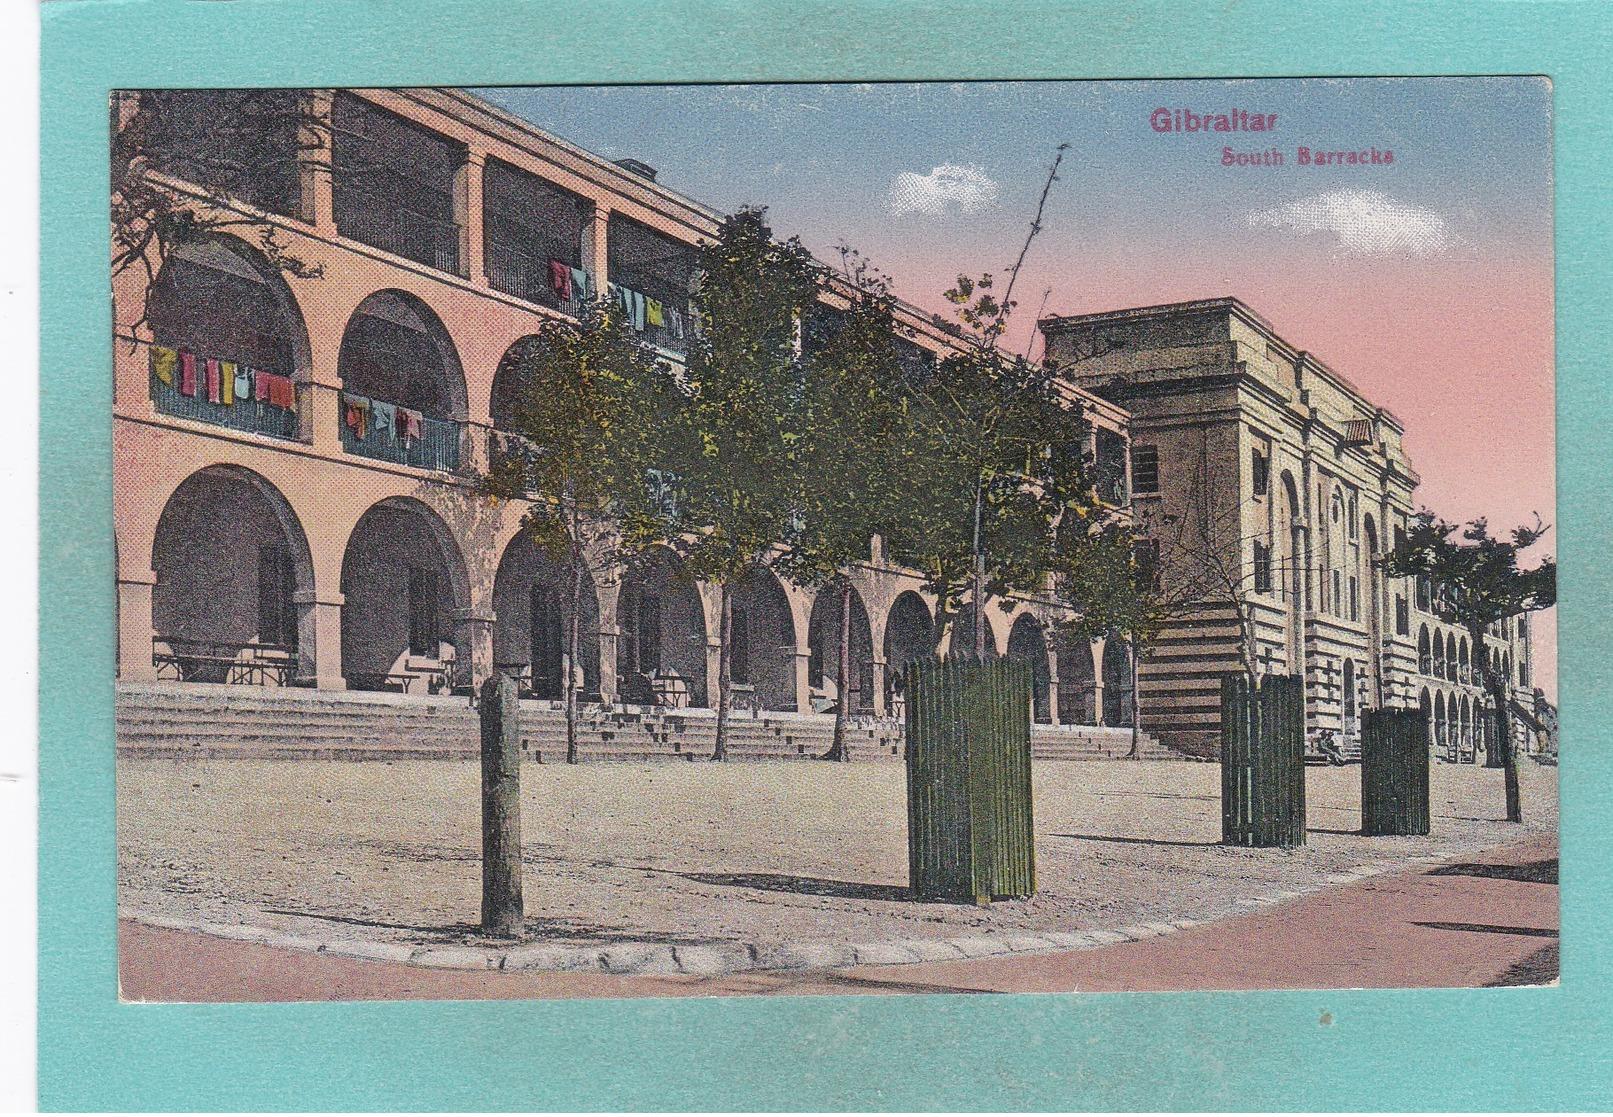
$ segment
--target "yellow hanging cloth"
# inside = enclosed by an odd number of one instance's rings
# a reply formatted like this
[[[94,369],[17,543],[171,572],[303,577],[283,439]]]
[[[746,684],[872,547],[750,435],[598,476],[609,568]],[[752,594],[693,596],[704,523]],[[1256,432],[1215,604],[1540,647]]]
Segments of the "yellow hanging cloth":
[[[177,351],[171,348],[153,345],[150,349],[152,370],[159,380],[166,385],[172,386],[174,382],[174,375],[178,357]]]
[[[222,404],[232,406],[235,400],[234,391],[236,368],[235,362],[229,361],[221,361],[221,378]]]

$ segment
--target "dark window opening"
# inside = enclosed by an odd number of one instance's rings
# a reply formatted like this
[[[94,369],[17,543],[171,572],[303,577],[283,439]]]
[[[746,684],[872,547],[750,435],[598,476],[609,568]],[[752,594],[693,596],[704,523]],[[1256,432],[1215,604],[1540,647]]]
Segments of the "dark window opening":
[[[446,383],[448,374],[438,347],[427,333],[374,314],[365,313],[355,316],[343,337],[339,358],[340,375],[346,392],[389,402],[438,418],[448,417],[453,410]]]
[[[1158,540],[1150,539],[1140,539],[1135,541],[1133,548],[1133,559],[1138,568],[1140,583],[1158,591],[1161,586],[1162,576],[1160,558],[1160,545]]]
[[[490,285],[497,290],[574,315],[584,293],[575,290],[569,275],[570,269],[582,269],[582,243],[584,227],[592,211],[590,202],[513,165],[489,158],[484,167],[483,182],[484,264]],[[571,299],[564,299],[551,272],[551,262],[567,268],[566,289],[571,289]]]
[[[661,667],[661,598],[658,594],[640,593],[637,598],[635,617],[635,636],[636,670],[642,674],[651,674]]]
[[[266,544],[259,547],[258,580],[258,639],[262,644],[296,648],[298,639],[297,608],[293,599],[296,581],[293,556],[289,547],[282,544]]]
[[[157,169],[271,213],[289,216],[301,215],[301,190],[298,154],[302,121],[302,100],[296,90],[210,90],[155,90],[142,92],[140,111],[134,126],[146,129],[137,139]]]
[[[336,93],[333,110],[333,196],[336,225],[341,235],[443,271],[461,275],[460,234],[454,198],[454,181],[467,156],[465,146],[346,92]]]
[[[1358,578],[1352,574],[1349,579],[1349,603],[1350,621],[1355,622],[1360,620],[1359,597],[1359,587]]]
[[[1160,473],[1158,447],[1153,445],[1133,445],[1131,458],[1132,490],[1133,494],[1157,494],[1160,490]]]
[[[1257,497],[1266,496],[1269,490],[1269,460],[1266,454],[1257,449],[1252,452],[1252,479],[1253,495]]]
[[[1117,506],[1125,504],[1128,498],[1126,480],[1126,444],[1124,438],[1115,432],[1104,428],[1097,428],[1095,435],[1095,467],[1097,495],[1106,503]]]
[[[647,308],[642,320],[634,313],[634,324],[647,342],[678,351],[685,349],[689,328],[689,300],[698,257],[694,247],[632,220],[613,213],[610,217],[607,232],[607,268],[609,281],[658,304],[662,320],[660,326],[654,323]]]
[[[1409,635],[1409,614],[1408,601],[1404,595],[1398,595],[1395,600],[1395,622],[1397,635]]]
[[[729,655],[730,677],[732,682],[747,685],[751,682],[749,654],[749,623],[746,611],[742,606],[732,604],[730,622],[730,640]]]
[[[1271,593],[1273,586],[1271,556],[1271,547],[1257,540],[1254,544],[1254,590],[1258,593]]]
[[[531,684],[534,696],[541,699],[557,699],[564,696],[562,618],[558,593],[553,587],[536,583],[531,590],[530,608]]]
[[[409,650],[411,655],[437,657],[442,635],[440,599],[440,578],[438,570],[419,567],[409,567]]]

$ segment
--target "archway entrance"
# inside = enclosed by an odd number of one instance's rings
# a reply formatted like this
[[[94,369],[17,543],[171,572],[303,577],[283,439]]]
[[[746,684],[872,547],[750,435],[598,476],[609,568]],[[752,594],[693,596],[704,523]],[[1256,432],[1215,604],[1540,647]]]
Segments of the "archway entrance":
[[[463,563],[446,525],[428,507],[410,498],[387,498],[369,509],[359,520],[348,541],[342,565],[342,666],[349,688],[357,690],[389,690],[414,693],[444,693],[452,687],[455,664],[471,652],[456,639],[456,613],[469,607]]]
[[[935,649],[935,633],[929,609],[921,597],[913,591],[904,591],[893,603],[886,623],[884,645],[886,665],[886,708],[892,718],[905,715],[906,668],[915,660],[933,656]]]
[[[657,548],[640,556],[623,580],[618,602],[618,623],[623,636],[618,649],[618,692],[625,702],[642,705],[707,707],[706,627],[698,591],[672,552]]]
[[[841,616],[842,580],[836,579],[819,591],[814,601],[809,624],[810,667],[809,671],[814,709],[824,712],[833,708],[838,701],[839,639]],[[854,587],[850,595],[850,632],[847,676],[850,694],[847,709],[853,713],[871,712],[873,708],[873,673],[871,629],[865,607]]]
[[[1030,663],[1032,673],[1032,717],[1038,723],[1051,723],[1050,681],[1051,675],[1043,627],[1035,617],[1027,613],[1017,618],[1011,629],[1008,644],[1008,657]]]
[[[466,414],[466,392],[458,355],[448,334],[434,313],[418,298],[399,291],[383,290],[368,296],[354,312],[343,335],[337,370],[344,391],[341,413],[343,447],[350,453],[429,469],[452,470],[459,466],[460,419]]]
[[[795,669],[796,643],[794,624],[787,596],[776,574],[764,568],[754,566],[745,578],[732,587],[730,669],[734,703],[737,707],[782,711],[797,710]]]
[[[1123,638],[1117,634],[1111,634],[1106,643],[1103,656],[1104,725],[1128,727],[1132,725],[1132,688],[1130,652]]]
[[[297,594],[313,595],[312,561],[302,527],[283,495],[261,476],[237,466],[212,466],[191,475],[177,487],[160,516],[155,535],[152,561],[156,582],[152,590],[153,661],[158,677],[190,682],[289,685],[314,675],[314,632],[301,621]],[[145,654],[144,649],[130,649],[130,656]]]
[[[569,612],[567,602],[570,575],[566,568],[536,546],[528,535],[520,533],[507,545],[495,577],[493,651],[495,668],[517,679],[525,696],[555,701],[564,697]],[[592,578],[585,571],[578,604],[581,699],[599,701],[599,603]]]
[[[1096,725],[1098,721],[1098,711],[1096,707],[1096,683],[1092,642],[1085,637],[1077,637],[1061,631],[1057,636],[1059,671],[1059,708],[1061,721],[1067,724]]]

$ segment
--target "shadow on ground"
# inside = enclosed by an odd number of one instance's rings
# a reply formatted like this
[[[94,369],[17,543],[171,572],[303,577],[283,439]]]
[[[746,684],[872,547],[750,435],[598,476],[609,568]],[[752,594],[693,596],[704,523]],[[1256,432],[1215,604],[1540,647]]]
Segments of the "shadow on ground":
[[[673,875],[698,883],[718,886],[737,887],[847,899],[875,900],[898,902],[913,899],[908,886],[882,885],[848,882],[819,878],[767,873],[674,873]]]
[[[1052,834],[1051,837],[1074,840],[1138,845],[1170,847],[1209,848],[1222,844],[1215,841],[1193,841],[1141,838],[1124,836],[1079,834]]]
[[[1454,863],[1429,870],[1426,875],[1441,876],[1468,876],[1497,879],[1519,882],[1557,885],[1559,881],[1558,858],[1550,858],[1516,865],[1477,863]]]
[[[555,942],[574,943],[580,945],[625,942],[670,945],[708,945],[715,941],[725,941],[722,936],[690,936],[635,929],[621,926],[610,926],[563,918],[527,918],[520,941],[528,943]],[[263,909],[269,914],[305,918],[354,926],[405,932],[427,945],[462,944],[469,942],[494,941],[484,934],[480,926],[468,923],[428,924],[411,924],[288,909]]]

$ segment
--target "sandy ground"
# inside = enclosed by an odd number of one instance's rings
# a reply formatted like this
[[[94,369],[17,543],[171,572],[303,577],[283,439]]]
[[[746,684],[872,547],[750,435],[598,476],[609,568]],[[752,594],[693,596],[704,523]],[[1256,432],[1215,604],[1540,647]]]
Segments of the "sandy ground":
[[[907,901],[904,771],[898,765],[791,763],[526,766],[522,772],[526,903],[532,940],[566,942],[873,942],[1023,930],[1083,930],[1170,919],[1213,920],[1244,909],[1255,896],[1324,887],[1330,875],[1367,865],[1399,865],[1429,854],[1460,854],[1556,830],[1556,770],[1523,764],[1525,826],[1503,824],[1500,772],[1438,764],[1433,769],[1434,834],[1427,839],[1359,837],[1359,767],[1308,769],[1310,840],[1300,851],[1244,850],[1219,847],[1218,766],[1180,763],[1039,763],[1035,768],[1038,894],[984,908]],[[479,768],[473,763],[118,760],[119,908],[123,915],[251,924],[297,933],[429,943],[479,941]]]

